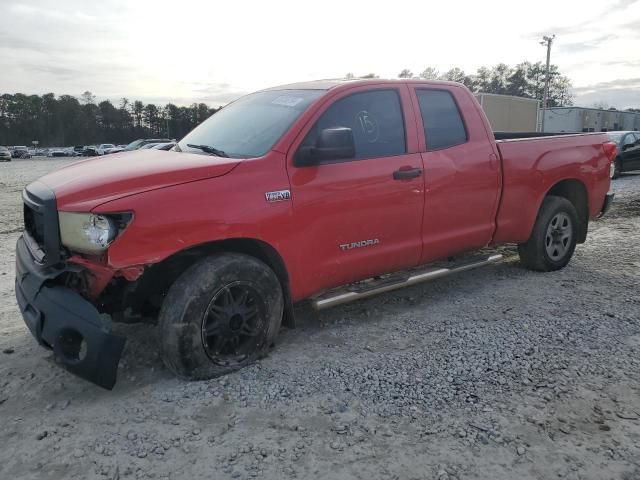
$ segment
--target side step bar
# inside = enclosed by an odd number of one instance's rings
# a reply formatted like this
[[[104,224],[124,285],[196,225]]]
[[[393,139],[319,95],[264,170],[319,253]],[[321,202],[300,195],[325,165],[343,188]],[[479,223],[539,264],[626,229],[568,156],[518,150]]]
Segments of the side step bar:
[[[486,257],[476,257],[470,260],[454,262],[449,266],[433,266],[425,268],[411,270],[403,274],[395,274],[385,278],[362,282],[337,290],[333,290],[311,299],[311,305],[317,310],[321,310],[339,305],[366,298],[382,293],[398,289],[471,269],[498,262],[504,257],[500,254],[496,254]]]

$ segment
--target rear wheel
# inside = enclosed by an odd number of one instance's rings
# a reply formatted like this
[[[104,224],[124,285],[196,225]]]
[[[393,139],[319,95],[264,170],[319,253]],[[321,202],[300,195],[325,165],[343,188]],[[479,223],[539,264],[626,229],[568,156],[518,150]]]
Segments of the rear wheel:
[[[161,309],[159,320],[163,360],[169,369],[179,377],[194,380],[212,378],[241,368],[266,355],[280,327],[284,304],[281,286],[274,272],[264,263],[253,257],[241,254],[225,253],[206,258],[186,270],[171,287]]]
[[[527,268],[538,271],[551,271],[561,269],[568,264],[574,252],[577,241],[577,233],[578,219],[576,209],[570,201],[562,197],[548,196],[543,202],[531,235],[527,242],[518,246],[518,250],[521,261]]]

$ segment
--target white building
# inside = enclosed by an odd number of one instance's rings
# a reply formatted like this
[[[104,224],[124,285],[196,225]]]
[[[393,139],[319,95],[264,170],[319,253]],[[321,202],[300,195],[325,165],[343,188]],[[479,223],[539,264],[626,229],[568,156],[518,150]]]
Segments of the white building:
[[[640,113],[614,110],[606,110],[593,108],[577,107],[554,107],[540,110],[540,115],[545,115],[544,128],[545,132],[596,132],[622,130],[636,131],[640,131]]]

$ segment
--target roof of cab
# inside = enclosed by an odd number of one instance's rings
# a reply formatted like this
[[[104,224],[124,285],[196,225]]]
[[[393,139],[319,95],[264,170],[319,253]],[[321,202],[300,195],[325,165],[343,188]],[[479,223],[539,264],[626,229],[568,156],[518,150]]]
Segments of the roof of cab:
[[[417,79],[381,79],[377,78],[373,79],[328,79],[294,83],[277,86],[265,89],[266,90],[294,90],[298,89],[321,90],[330,90],[339,87],[350,87],[371,84],[385,84],[396,85],[400,83],[437,85],[442,86],[462,86],[459,83],[448,81]]]

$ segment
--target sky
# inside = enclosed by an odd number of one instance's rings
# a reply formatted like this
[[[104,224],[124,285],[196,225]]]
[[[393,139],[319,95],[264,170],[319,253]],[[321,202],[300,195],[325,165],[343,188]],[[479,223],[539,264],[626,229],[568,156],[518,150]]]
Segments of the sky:
[[[386,78],[395,78],[404,67],[417,74],[429,65],[443,71],[457,66],[469,73],[486,64],[545,61],[546,49],[539,44],[543,34],[556,34],[551,60],[573,82],[576,105],[591,106],[597,102],[619,108],[640,107],[640,0],[540,0],[533,2],[490,0],[481,1],[396,1],[325,0],[317,3],[304,0],[227,1],[163,0],[0,0],[0,66],[0,93],[41,94],[51,92],[78,96],[88,89],[100,100],[107,98],[117,103],[122,96],[147,102],[186,104],[203,101],[213,106],[223,105],[243,94],[274,85],[314,79],[343,77],[348,71],[360,76],[372,72]]]

